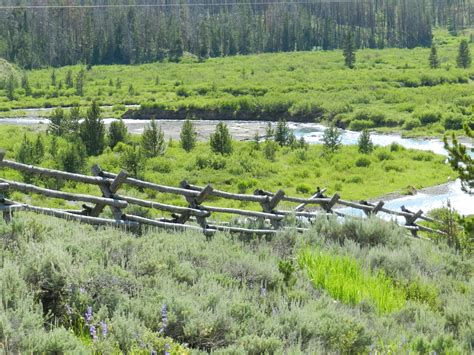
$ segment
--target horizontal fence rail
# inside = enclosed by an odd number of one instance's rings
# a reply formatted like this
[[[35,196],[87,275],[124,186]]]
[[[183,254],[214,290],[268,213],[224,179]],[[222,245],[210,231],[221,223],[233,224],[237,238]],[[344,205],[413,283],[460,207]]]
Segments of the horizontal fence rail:
[[[60,191],[0,178],[0,209],[6,222],[11,220],[13,211],[23,210],[94,225],[104,225],[125,228],[131,230],[137,230],[143,225],[175,230],[198,230],[209,236],[218,231],[253,234],[275,234],[278,230],[287,229],[284,222],[286,217],[292,216],[309,221],[319,216],[332,215],[343,217],[350,217],[333,208],[343,206],[359,210],[368,216],[374,216],[381,212],[405,219],[404,227],[411,231],[415,237],[420,230],[442,234],[446,233],[416,223],[417,220],[436,222],[432,218],[425,216],[421,210],[416,212],[410,211],[402,206],[401,211],[386,209],[383,201],[373,204],[366,201],[357,202],[344,200],[337,194],[325,196],[326,189],[319,190],[308,198],[287,196],[282,189],[274,193],[258,189],[252,194],[233,193],[215,189],[210,185],[202,187],[182,181],[179,187],[166,186],[129,177],[126,171],[122,171],[118,174],[104,171],[96,164],[92,169],[92,176],[67,172],[30,165],[4,159],[5,153],[0,150],[0,167],[7,168],[40,177],[49,177],[98,186],[101,196],[96,196]],[[41,207],[10,200],[3,195],[9,191],[39,194],[47,197],[76,202],[83,202],[82,210],[65,210]],[[124,184],[161,193],[179,195],[184,197],[187,207],[172,205],[119,194],[118,191]],[[256,203],[260,205],[261,211],[245,209],[211,206],[204,203],[210,196],[223,199]],[[261,227],[251,227],[207,220],[214,213],[236,215],[255,224],[256,220]],[[131,205],[139,206],[148,209],[171,213],[169,218],[151,218],[127,213],[122,211]],[[277,206],[282,202],[299,204],[290,210],[278,210]],[[106,206],[111,210],[114,219],[99,217]],[[307,206],[317,206],[320,210],[306,211]],[[299,232],[304,232],[307,228],[292,228]]]

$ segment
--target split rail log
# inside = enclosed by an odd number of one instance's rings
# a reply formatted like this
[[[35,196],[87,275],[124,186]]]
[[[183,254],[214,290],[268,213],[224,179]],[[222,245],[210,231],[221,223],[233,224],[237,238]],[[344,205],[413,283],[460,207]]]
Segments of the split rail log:
[[[74,181],[88,184],[99,185],[105,180],[101,177],[97,177],[79,174],[66,172],[58,170],[50,169],[29,165],[7,160],[0,160],[0,166],[10,168],[15,170],[20,171],[31,173],[37,175],[54,177],[60,179]]]
[[[203,210],[177,206],[154,202],[126,196],[114,194],[113,196],[119,200],[127,201],[130,204],[138,205],[139,206],[158,210],[176,213],[184,213],[188,212],[192,215],[197,216],[206,217],[210,215],[209,213]]]
[[[55,198],[61,199],[69,201],[78,201],[96,204],[103,204],[120,208],[125,208],[129,204],[125,201],[117,200],[110,198],[99,197],[87,195],[79,194],[68,193],[60,191],[43,188],[28,184],[21,183],[4,179],[0,179],[0,181],[4,182],[9,184],[9,189],[17,191],[35,193],[50,197]]]
[[[202,209],[206,211],[213,212],[221,213],[234,214],[252,217],[267,219],[281,221],[285,216],[271,213],[243,210],[230,208],[218,207],[202,205]]]
[[[204,228],[197,226],[189,225],[178,223],[173,223],[161,221],[133,215],[125,214],[122,216],[124,220],[129,221],[137,222],[140,224],[145,224],[162,228],[169,229],[184,231],[189,230],[195,230],[200,231],[207,235],[208,234],[212,234],[216,232],[216,230],[211,228]]]
[[[8,207],[15,210],[23,210],[33,212],[39,214],[49,215],[58,218],[76,221],[78,222],[90,224],[91,225],[102,226],[125,227],[131,229],[135,229],[139,227],[138,223],[126,221],[118,221],[111,219],[79,215],[70,213],[65,211],[56,209],[33,206],[32,205],[15,202],[16,203]]]

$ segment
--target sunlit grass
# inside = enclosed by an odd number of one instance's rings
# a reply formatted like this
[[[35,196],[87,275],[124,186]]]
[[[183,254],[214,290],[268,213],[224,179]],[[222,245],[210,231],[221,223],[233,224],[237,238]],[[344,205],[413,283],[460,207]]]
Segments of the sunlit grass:
[[[364,301],[368,301],[374,304],[379,313],[386,313],[395,311],[401,309],[405,304],[406,296],[404,291],[395,287],[391,279],[386,276],[381,272],[374,274],[364,271],[359,263],[354,259],[348,256],[338,256],[319,250],[314,250],[306,249],[299,252],[298,259],[300,266],[306,270],[309,278],[315,287],[324,289],[334,298],[346,304],[356,305]]]

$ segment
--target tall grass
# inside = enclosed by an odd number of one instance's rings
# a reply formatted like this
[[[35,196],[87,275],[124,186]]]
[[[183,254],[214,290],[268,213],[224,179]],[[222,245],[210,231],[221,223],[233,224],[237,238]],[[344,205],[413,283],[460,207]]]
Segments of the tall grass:
[[[386,313],[395,311],[401,309],[405,304],[405,300],[406,296],[403,290],[398,289],[388,277],[382,272],[371,274],[363,270],[360,264],[354,259],[348,256],[336,256],[320,250],[311,250],[307,248],[301,251],[298,256],[298,261],[301,267],[305,268],[312,283],[317,287],[325,289],[332,297],[346,304],[355,305],[365,301],[372,302],[376,307],[379,313]]]

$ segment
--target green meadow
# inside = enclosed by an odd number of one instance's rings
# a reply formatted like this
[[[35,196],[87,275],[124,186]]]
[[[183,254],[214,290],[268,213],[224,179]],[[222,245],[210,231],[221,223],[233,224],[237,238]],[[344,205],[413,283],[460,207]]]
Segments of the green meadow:
[[[199,142],[194,150],[187,152],[181,148],[178,141],[169,141],[164,155],[148,159],[140,165],[139,176],[148,181],[171,186],[178,186],[180,181],[186,180],[190,183],[203,186],[210,183],[217,189],[240,193],[252,193],[256,188],[274,192],[282,188],[289,196],[310,197],[318,187],[327,189],[328,196],[336,193],[349,200],[372,199],[388,193],[397,192],[404,195],[412,190],[447,182],[449,177],[455,176],[454,172],[445,162],[445,157],[431,153],[407,149],[395,144],[388,147],[378,147],[370,154],[362,154],[357,151],[357,146],[344,146],[336,153],[330,157],[323,156],[322,145],[310,145],[305,148],[294,149],[277,146],[275,156],[270,159],[265,155],[263,141],[257,147],[254,142],[233,142],[234,150],[230,156],[212,153],[208,142]],[[60,153],[67,145],[67,141],[58,137],[55,147],[56,151],[51,151],[51,136],[28,129],[11,126],[2,126],[0,130],[0,138],[3,148],[7,150],[7,158],[15,160],[25,133],[33,143],[40,136],[44,145],[45,154],[41,165],[49,168],[64,169],[61,165]],[[121,143],[112,150],[108,148],[98,157],[88,157],[82,168],[83,173],[89,174],[91,165],[98,164],[105,170],[115,172],[129,168],[124,161],[124,151],[127,146]],[[129,187],[129,194],[159,201],[181,205],[185,204],[185,200],[178,195],[160,194],[148,190],[140,191]],[[61,188],[81,193],[99,194],[99,190],[94,186],[67,183]],[[217,199],[210,202],[217,205],[260,209],[259,204]],[[64,204],[64,201],[45,200],[39,196],[29,195],[28,199],[40,203]],[[3,169],[0,173],[3,177],[22,180],[21,174]],[[56,188],[56,182],[37,178],[38,184]],[[139,136],[131,136],[129,144],[138,143]],[[18,192],[11,195],[20,200],[24,198]]]
[[[0,110],[5,117],[22,113],[8,111],[16,108],[86,105],[93,99],[99,100],[102,105],[111,105],[107,115],[120,116],[126,111],[124,104],[140,104],[144,108],[169,111],[184,110],[192,118],[205,118],[202,112],[219,112],[229,117],[244,113],[257,115],[264,112],[267,118],[278,120],[278,116],[284,114],[299,120],[312,121],[334,121],[340,126],[356,130],[371,128],[383,131],[403,131],[405,135],[415,136],[420,135],[441,136],[449,130],[459,130],[464,122],[473,125],[474,92],[472,83],[474,68],[462,69],[456,67],[456,54],[461,36],[453,37],[443,30],[436,30],[434,40],[438,50],[440,69],[430,69],[428,60],[430,48],[368,50],[358,50],[355,70],[346,68],[341,51],[322,51],[266,54],[209,59],[202,62],[188,54],[178,63],[157,63],[131,66],[120,65],[84,67],[80,66],[41,69],[25,72],[31,93],[27,96],[20,84],[22,74],[18,72],[18,85],[12,102],[5,96],[0,97]],[[77,95],[76,80],[81,68],[85,72],[82,97]],[[68,71],[72,79],[71,87],[66,86]]]

